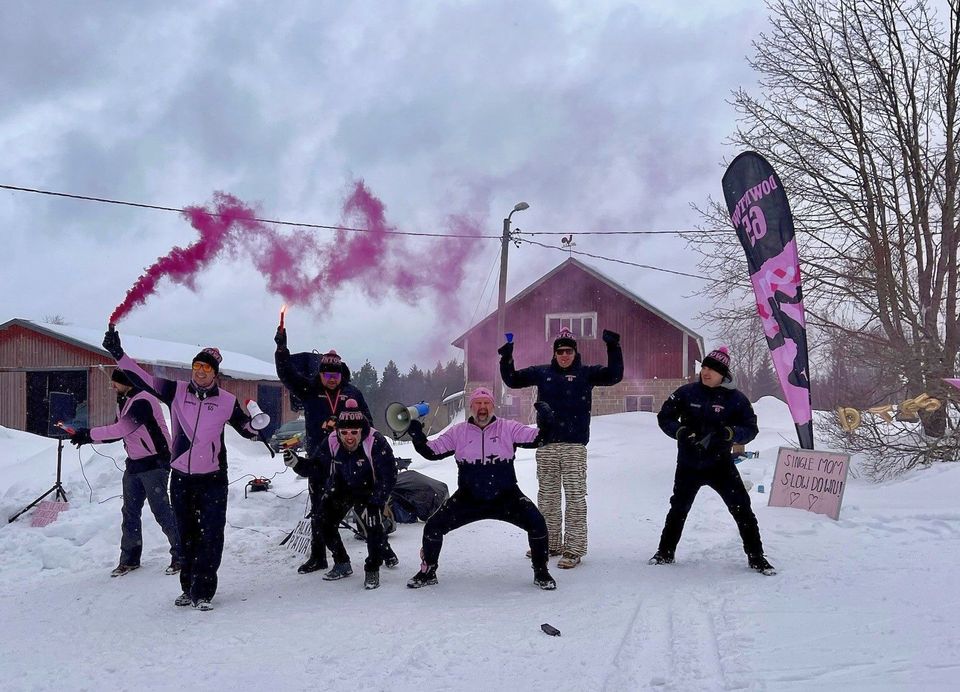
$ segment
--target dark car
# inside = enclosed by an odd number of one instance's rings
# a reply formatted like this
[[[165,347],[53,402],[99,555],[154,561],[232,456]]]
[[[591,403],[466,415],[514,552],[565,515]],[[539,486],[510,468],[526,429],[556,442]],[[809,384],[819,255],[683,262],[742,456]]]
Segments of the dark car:
[[[274,432],[269,441],[269,446],[278,452],[288,449],[299,452],[303,450],[305,439],[305,421],[302,417],[285,423]]]

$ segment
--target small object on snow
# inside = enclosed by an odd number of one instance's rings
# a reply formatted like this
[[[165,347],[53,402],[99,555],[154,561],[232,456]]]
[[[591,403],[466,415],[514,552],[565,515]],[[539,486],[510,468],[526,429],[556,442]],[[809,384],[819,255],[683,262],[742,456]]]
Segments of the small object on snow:
[[[267,491],[270,487],[270,480],[266,478],[258,477],[253,479],[246,484],[244,497],[246,498],[248,491],[250,492]]]
[[[765,492],[765,489],[763,484],[758,484],[757,487],[757,492],[762,494],[763,493]]]
[[[561,635],[560,631],[551,625],[547,623],[543,623],[541,626],[541,630],[546,634],[550,636],[554,636],[558,637]]]

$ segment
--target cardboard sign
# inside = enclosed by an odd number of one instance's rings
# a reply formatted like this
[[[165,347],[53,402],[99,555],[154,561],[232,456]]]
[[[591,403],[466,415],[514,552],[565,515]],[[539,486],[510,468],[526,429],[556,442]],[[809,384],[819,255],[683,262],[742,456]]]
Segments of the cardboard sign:
[[[838,520],[849,468],[849,454],[781,447],[778,451],[778,456],[770,491],[768,506],[791,507],[826,515]]]
[[[69,507],[68,502],[54,501],[50,501],[44,500],[39,503],[31,516],[31,527],[41,527],[46,526],[55,521],[61,511],[66,511]]]
[[[311,527],[312,521],[309,517],[300,520],[292,535],[285,545],[289,548],[304,555],[309,555],[312,541],[312,532]]]

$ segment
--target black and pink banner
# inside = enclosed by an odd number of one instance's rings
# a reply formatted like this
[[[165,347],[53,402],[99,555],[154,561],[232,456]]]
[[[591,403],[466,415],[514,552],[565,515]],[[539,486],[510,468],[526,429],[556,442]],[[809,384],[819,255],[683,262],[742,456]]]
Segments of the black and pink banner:
[[[746,254],[758,311],[777,374],[798,433],[801,448],[813,450],[812,414],[807,343],[798,254],[792,215],[781,181],[769,163],[757,153],[749,151],[738,155],[727,169],[722,179],[723,191],[731,220]]]

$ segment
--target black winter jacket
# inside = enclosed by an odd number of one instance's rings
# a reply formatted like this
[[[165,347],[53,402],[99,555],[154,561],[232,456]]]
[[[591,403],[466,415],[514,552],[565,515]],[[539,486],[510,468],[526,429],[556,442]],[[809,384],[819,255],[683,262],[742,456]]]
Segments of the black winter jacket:
[[[338,440],[335,433],[328,434],[311,458],[301,459],[294,467],[295,472],[314,481],[321,481],[316,476],[323,469],[330,468],[329,476],[323,480],[325,493],[347,494],[354,497],[367,496],[366,503],[380,507],[384,506],[396,482],[397,474],[396,461],[391,447],[382,434],[371,428],[356,450],[350,452]]]
[[[710,388],[698,381],[678,388],[664,403],[657,417],[659,426],[664,433],[678,440],[678,465],[701,469],[732,462],[731,449],[733,444],[746,444],[755,438],[759,432],[755,413],[748,399],[738,390],[721,386]],[[711,434],[706,444],[697,445],[688,436],[691,432],[698,441]]]
[[[291,365],[289,349],[276,349],[275,356],[277,374],[281,381],[290,391],[301,399],[304,405],[304,412],[306,439],[304,443],[305,455],[311,457],[316,454],[321,441],[325,440],[329,430],[323,430],[323,424],[337,415],[348,399],[355,399],[360,410],[372,427],[373,419],[366,402],[360,390],[350,384],[350,370],[345,364],[342,368],[340,388],[332,392],[326,389],[318,378],[309,378]]]
[[[612,386],[623,379],[623,361],[622,350],[619,344],[607,344],[608,366],[583,366],[579,352],[570,367],[564,370],[559,365],[554,357],[550,364],[533,366],[516,371],[512,356],[500,358],[500,371],[504,384],[513,389],[536,386],[538,390],[537,401],[547,402],[553,412],[553,423],[542,443],[568,443],[585,444],[589,441],[590,417],[592,406],[592,389],[596,386]]]

